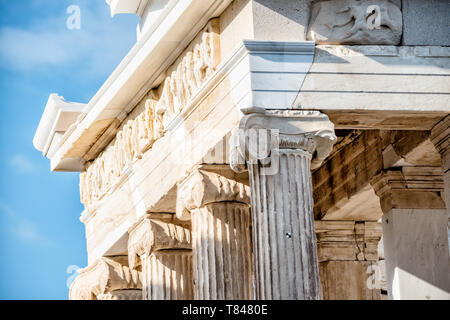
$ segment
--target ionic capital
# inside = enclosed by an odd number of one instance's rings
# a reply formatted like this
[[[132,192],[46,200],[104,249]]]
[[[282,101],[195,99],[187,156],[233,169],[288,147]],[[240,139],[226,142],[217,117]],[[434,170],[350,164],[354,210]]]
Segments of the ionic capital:
[[[208,204],[227,201],[248,204],[249,206],[250,200],[250,188],[249,186],[230,177],[211,171],[204,170],[200,168],[196,168],[192,172],[185,180],[180,183],[178,187],[177,204],[177,218],[183,220],[188,220],[190,217],[190,213],[193,209],[200,208]]]
[[[329,120],[328,116],[318,111],[296,110],[267,110],[259,108],[252,108],[243,110],[244,116],[241,120],[238,128],[231,140],[231,165],[232,169],[238,172],[244,170],[246,162],[267,161],[273,155],[283,149],[293,149],[302,150],[311,155],[312,159],[311,168],[314,169],[320,166],[323,160],[330,154],[334,143],[337,139],[334,132],[334,124]]]
[[[79,276],[75,279],[70,288],[69,297],[72,300],[96,300],[100,295],[100,297],[117,290],[129,290],[131,289],[138,290],[142,289],[141,277],[141,273],[128,267],[128,261],[126,256],[118,256],[114,257],[103,257],[98,259],[91,265],[83,269],[79,272]]]
[[[136,269],[140,264],[140,257],[148,256],[155,251],[169,249],[191,249],[191,232],[187,225],[181,225],[159,220],[144,218],[133,228],[129,230],[128,249],[129,268]]]
[[[387,170],[373,177],[370,182],[380,200],[382,211],[387,214],[391,209],[441,209],[446,207],[442,197],[444,188],[442,169],[439,167],[402,167],[402,170]]]

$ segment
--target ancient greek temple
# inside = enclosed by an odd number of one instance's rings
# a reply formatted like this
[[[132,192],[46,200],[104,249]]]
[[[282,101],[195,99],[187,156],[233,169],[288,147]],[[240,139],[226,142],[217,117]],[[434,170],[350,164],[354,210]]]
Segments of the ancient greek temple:
[[[140,17],[135,45],[87,104],[66,101],[56,93],[50,95],[34,139],[34,146],[50,160],[50,171],[80,172],[79,194],[85,209],[79,218],[85,227],[88,263],[70,287],[70,299],[108,300],[237,299],[283,299],[300,300],[323,299],[450,299],[449,258],[450,174],[450,3],[445,0],[422,1],[414,0],[107,0],[112,15],[135,14]]]

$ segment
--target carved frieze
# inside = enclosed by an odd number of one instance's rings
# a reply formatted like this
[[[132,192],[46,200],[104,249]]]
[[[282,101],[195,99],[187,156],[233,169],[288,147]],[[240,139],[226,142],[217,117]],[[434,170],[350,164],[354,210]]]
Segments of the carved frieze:
[[[313,3],[310,21],[307,36],[307,40],[313,40],[318,44],[359,44],[363,45],[382,44],[388,44],[395,45],[399,44],[402,34],[402,17],[400,1],[392,0],[326,0],[322,1],[316,1]]]
[[[180,58],[179,62],[168,75],[160,87],[153,89],[147,96],[144,110],[135,119],[127,121],[117,135],[114,141],[93,161],[86,165],[86,170],[80,175],[80,192],[81,202],[86,206],[101,199],[120,179],[129,165],[141,158],[146,151],[151,148],[155,141],[163,136],[168,125],[174,117],[182,112],[190,102],[194,96],[215,71],[220,61],[220,46],[219,19],[213,19],[205,27],[197,43]]]

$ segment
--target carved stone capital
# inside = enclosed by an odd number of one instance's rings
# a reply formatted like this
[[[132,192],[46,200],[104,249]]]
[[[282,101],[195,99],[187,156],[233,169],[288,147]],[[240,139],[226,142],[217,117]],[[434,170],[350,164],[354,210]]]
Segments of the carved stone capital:
[[[234,202],[250,204],[250,187],[241,182],[215,172],[199,169],[194,169],[192,173],[182,182],[178,185],[177,208],[177,219],[186,220],[190,219],[190,213],[193,209],[200,208],[210,203],[225,202]]]
[[[268,110],[257,108],[252,108],[243,111],[245,115],[241,120],[238,129],[234,134],[231,140],[231,165],[232,169],[238,172],[244,170],[246,162],[253,162],[258,161],[269,162],[271,157],[285,149],[299,149],[304,151],[312,156],[311,169],[317,168],[330,153],[334,143],[337,139],[334,132],[334,124],[329,120],[327,115],[316,111],[294,110]]]
[[[138,270],[133,270],[128,267],[128,261],[126,256],[117,256],[115,257],[103,257],[97,260],[91,265],[81,270],[79,276],[75,279],[70,288],[69,297],[72,300],[96,300],[100,295],[100,297],[117,290],[129,290],[131,289],[138,290],[142,289],[141,274]]]
[[[163,221],[145,218],[129,231],[128,248],[128,256],[130,268],[135,269],[141,264],[140,257],[148,256],[155,251],[167,249],[191,249],[191,230],[185,225],[180,225]]]
[[[382,211],[387,214],[391,209],[441,209],[446,207],[443,198],[443,193],[444,187],[441,167],[404,167],[400,170],[388,170],[381,173],[372,178],[370,182],[380,199]]]

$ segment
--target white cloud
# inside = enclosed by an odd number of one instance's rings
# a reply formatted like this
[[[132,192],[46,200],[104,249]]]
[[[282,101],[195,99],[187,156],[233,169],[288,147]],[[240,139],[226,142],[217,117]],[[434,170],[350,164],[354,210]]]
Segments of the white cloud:
[[[12,235],[16,237],[25,242],[34,244],[43,245],[54,245],[39,229],[33,222],[25,218],[18,215],[12,210],[4,202],[0,201],[0,211],[5,219],[5,224],[8,228]]]
[[[18,154],[11,156],[8,160],[9,165],[13,167],[17,172],[22,173],[30,173],[34,172],[37,168],[36,165],[23,155],[19,154]]]
[[[15,67],[19,69],[28,69],[43,65],[56,65],[67,62],[71,59],[71,52],[67,50],[67,47],[64,43],[64,37],[58,34],[47,32],[35,33],[31,31],[6,27],[0,28],[0,42],[2,45],[0,48],[0,55],[5,66]]]
[[[65,70],[78,67],[89,73],[112,71],[103,69],[117,63],[121,59],[135,40],[135,38],[130,38],[130,32],[125,30],[121,24],[116,21],[111,20],[107,5],[92,2],[81,7],[81,30],[69,30],[66,26],[66,20],[70,15],[61,12],[57,17],[50,17],[39,19],[26,28],[20,28],[5,26],[0,28],[0,67],[23,71],[33,70],[37,68],[60,67]]]
[[[50,242],[39,230],[35,224],[30,221],[26,219],[19,219],[11,228],[12,232],[21,239],[27,242],[45,244],[50,244]]]

